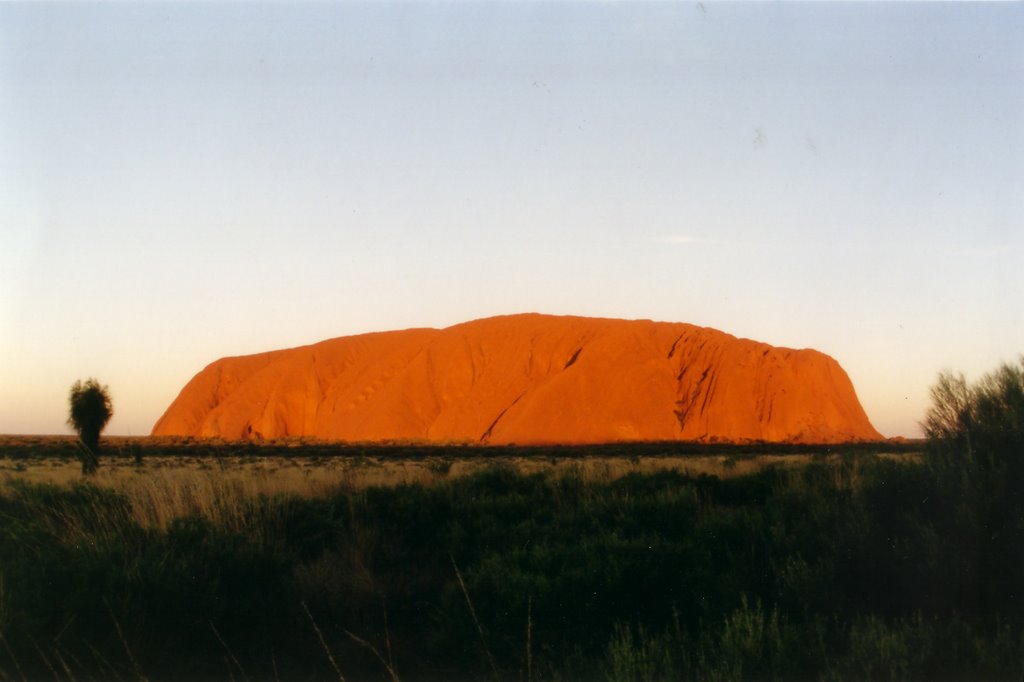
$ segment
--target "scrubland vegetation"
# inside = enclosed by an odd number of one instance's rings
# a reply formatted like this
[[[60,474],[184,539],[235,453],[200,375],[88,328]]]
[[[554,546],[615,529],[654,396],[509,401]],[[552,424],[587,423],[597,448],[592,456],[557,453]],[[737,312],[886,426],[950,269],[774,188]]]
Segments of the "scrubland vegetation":
[[[583,459],[535,468],[510,456],[461,472],[462,459],[427,458],[417,463],[426,473],[399,484],[378,485],[341,476],[306,486],[261,487],[232,478],[239,461],[177,477],[146,456],[137,478],[104,465],[89,483],[37,483],[10,476],[0,492],[0,679],[535,680],[814,679],[1021,679],[1024,650],[1024,368],[1005,367],[975,386],[945,375],[936,388],[925,457],[887,457],[864,451],[805,455],[802,466],[776,465],[732,476],[647,467],[589,468]],[[740,452],[729,452],[733,467],[746,460]]]

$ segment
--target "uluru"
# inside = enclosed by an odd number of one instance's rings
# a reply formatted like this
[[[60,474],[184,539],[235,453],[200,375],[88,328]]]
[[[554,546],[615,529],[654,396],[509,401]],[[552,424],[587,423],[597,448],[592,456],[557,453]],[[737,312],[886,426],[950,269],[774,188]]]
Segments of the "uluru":
[[[190,380],[153,428],[153,435],[229,439],[267,439],[298,436],[337,441],[511,444],[581,444],[628,441],[697,441],[706,442],[829,443],[883,440],[867,418],[848,376],[835,359],[815,350],[782,348],[685,323],[524,314],[481,319],[441,329],[424,328],[341,337],[301,347],[216,360]]]

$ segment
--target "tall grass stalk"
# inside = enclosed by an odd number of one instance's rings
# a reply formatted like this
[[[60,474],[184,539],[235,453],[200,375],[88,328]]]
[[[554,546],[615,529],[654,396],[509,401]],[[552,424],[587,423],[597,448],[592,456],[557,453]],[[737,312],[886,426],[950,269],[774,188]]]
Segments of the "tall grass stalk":
[[[243,680],[248,682],[249,678],[245,671],[245,670],[220,633],[212,621],[208,621],[210,628],[218,641],[224,650],[225,654],[233,665],[238,668]]]
[[[478,618],[474,607],[458,566],[452,554],[449,554],[449,558],[457,579],[459,586],[464,597],[470,614],[479,636],[481,645],[487,659],[496,682],[500,682],[500,677],[495,660],[487,643],[486,636]]]
[[[345,678],[342,673],[321,631],[308,607],[304,601],[300,603],[311,624],[326,655],[329,662],[337,675],[340,682],[345,682]]]
[[[148,682],[148,678],[143,673],[141,667],[132,650],[121,626],[120,622],[106,597],[103,597],[103,602],[106,607],[115,627],[118,636],[123,646],[128,659],[137,678],[138,682]]]
[[[2,631],[0,631],[0,643],[2,643],[7,654],[14,666],[22,682],[28,682],[27,678],[24,673],[18,660],[18,659],[4,635]]]

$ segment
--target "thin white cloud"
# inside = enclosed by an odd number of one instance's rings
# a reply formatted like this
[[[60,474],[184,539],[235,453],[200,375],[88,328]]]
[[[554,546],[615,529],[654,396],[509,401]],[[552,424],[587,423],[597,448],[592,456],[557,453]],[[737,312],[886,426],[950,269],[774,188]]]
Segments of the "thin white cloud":
[[[707,239],[685,235],[668,235],[654,238],[653,241],[664,244],[711,244],[716,242]]]
[[[753,242],[740,240],[720,239],[707,238],[689,235],[665,235],[650,239],[655,243],[661,244],[682,245],[697,245],[714,246],[737,247],[749,247],[758,246]]]

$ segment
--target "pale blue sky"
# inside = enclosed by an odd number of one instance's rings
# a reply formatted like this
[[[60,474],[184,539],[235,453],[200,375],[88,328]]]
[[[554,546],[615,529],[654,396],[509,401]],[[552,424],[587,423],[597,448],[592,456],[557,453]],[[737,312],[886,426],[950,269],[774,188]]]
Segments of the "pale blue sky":
[[[448,324],[496,314],[528,311],[692,322],[779,345],[819,348],[845,366],[873,423],[886,435],[916,435],[936,372],[949,367],[975,377],[1024,351],[1024,4],[471,3],[453,4],[0,4],[0,433],[65,433],[66,392],[73,380],[93,375],[110,385],[117,413],[108,432],[144,435],[189,378],[211,360],[367,331]]]

